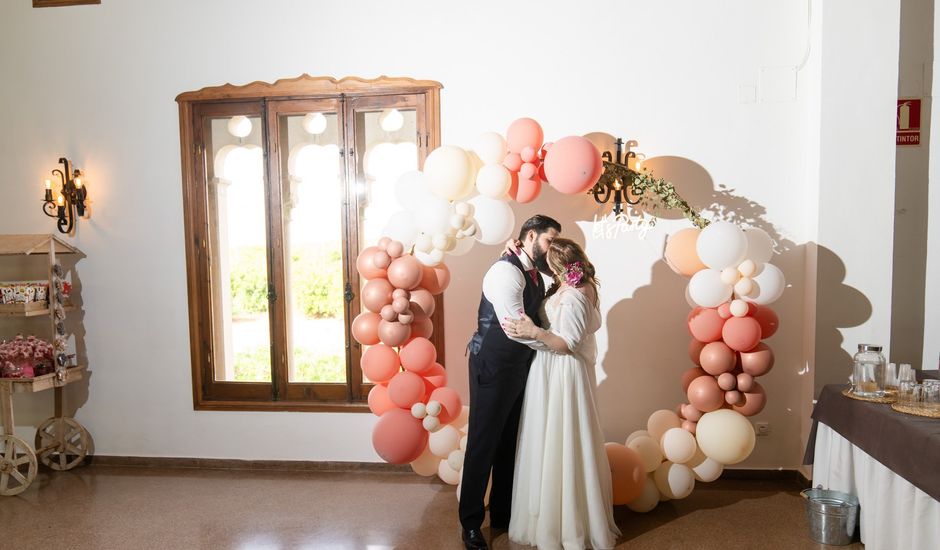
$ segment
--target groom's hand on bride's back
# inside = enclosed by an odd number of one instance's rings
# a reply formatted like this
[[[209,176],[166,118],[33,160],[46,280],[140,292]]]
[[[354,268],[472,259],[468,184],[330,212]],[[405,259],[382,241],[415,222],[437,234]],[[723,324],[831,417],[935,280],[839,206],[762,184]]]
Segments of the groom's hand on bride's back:
[[[522,242],[518,240],[514,239],[509,239],[506,243],[504,250],[502,251],[501,256],[507,256],[513,254],[518,255],[521,249]]]

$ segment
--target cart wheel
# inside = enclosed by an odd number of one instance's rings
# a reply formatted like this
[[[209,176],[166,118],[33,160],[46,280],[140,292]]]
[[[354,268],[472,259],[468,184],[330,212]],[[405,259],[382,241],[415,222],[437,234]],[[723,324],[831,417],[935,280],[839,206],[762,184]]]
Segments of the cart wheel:
[[[45,466],[58,471],[70,470],[80,464],[87,454],[89,446],[89,435],[82,425],[71,418],[65,417],[61,418],[50,418],[37,427],[35,444],[40,460]]]
[[[35,452],[23,440],[11,435],[2,435],[0,439],[0,496],[12,496],[23,492],[32,482],[36,476],[38,468]]]

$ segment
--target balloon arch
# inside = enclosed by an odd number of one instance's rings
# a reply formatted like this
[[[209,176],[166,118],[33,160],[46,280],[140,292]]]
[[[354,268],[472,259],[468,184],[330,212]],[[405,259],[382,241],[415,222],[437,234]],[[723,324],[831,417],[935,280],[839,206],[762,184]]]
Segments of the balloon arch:
[[[380,417],[371,436],[375,450],[387,463],[410,464],[416,473],[456,485],[459,498],[469,410],[456,391],[447,386],[447,373],[437,361],[436,350],[430,340],[435,299],[450,283],[445,256],[466,254],[476,241],[489,245],[505,243],[516,227],[509,201],[527,203],[537,199],[544,181],[564,194],[580,194],[611,179],[630,180],[644,199],[662,207],[682,210],[695,227],[679,231],[668,238],[663,259],[676,273],[690,278],[685,296],[693,308],[686,321],[690,333],[689,356],[694,365],[680,377],[689,402],[651,413],[645,428],[631,433],[626,441],[605,444],[612,472],[614,503],[642,513],[653,509],[660,500],[685,498],[696,483],[717,480],[725,466],[746,460],[755,446],[755,433],[747,417],[759,413],[766,404],[765,390],[755,379],[771,370],[775,358],[764,340],[777,331],[778,317],[768,306],[784,292],[782,271],[770,263],[774,243],[763,230],[705,220],[676,193],[672,184],[603,160],[595,146],[585,137],[571,136],[546,144],[541,126],[530,118],[520,118],[509,126],[505,138],[494,131],[481,135],[471,152],[451,145],[437,148],[427,157],[423,171],[404,173],[396,183],[396,199],[406,209],[391,216],[380,242],[361,251],[356,267],[366,282],[361,293],[365,311],[352,321],[352,336],[367,348],[360,362],[365,376],[375,384],[368,396],[369,408]]]

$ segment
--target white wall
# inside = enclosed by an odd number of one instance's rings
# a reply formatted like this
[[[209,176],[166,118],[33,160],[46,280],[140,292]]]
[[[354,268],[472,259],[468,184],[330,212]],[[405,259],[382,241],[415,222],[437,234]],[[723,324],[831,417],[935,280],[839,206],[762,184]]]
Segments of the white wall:
[[[923,365],[925,369],[940,369],[940,305],[940,233],[940,139],[930,140],[929,149],[928,207],[929,211],[925,301],[924,322],[924,342]],[[932,70],[932,90],[940,89],[940,71]],[[934,10],[934,28],[935,36],[940,30],[940,10]],[[940,110],[932,111],[930,122],[932,127],[937,127]],[[940,59],[940,44],[934,40],[934,60]]]
[[[774,426],[743,467],[796,467],[801,456],[807,405],[803,320],[815,314],[805,301],[805,243],[816,240],[816,225],[831,246],[840,247],[839,226],[864,231],[871,219],[827,223],[806,208],[805,195],[820,187],[820,206],[830,206],[832,190],[811,177],[847,184],[858,178],[836,175],[844,154],[816,169],[806,143],[820,137],[812,115],[829,90],[803,66],[812,42],[806,3],[790,1],[709,3],[632,1],[583,4],[559,1],[531,5],[487,1],[456,9],[428,1],[403,6],[360,0],[340,3],[125,0],[92,7],[34,10],[22,2],[0,6],[0,67],[6,131],[0,133],[0,160],[5,168],[0,232],[49,232],[53,226],[39,211],[40,183],[59,155],[68,155],[86,171],[94,206],[94,219],[81,222],[75,242],[88,256],[79,263],[91,384],[70,388],[69,396],[82,401],[77,417],[90,428],[98,454],[316,460],[377,460],[368,436],[375,417],[367,414],[194,412],[192,406],[186,300],[176,94],[204,86],[291,77],[300,74],[371,77],[384,74],[442,81],[443,142],[467,146],[483,131],[503,131],[514,118],[531,115],[542,123],[549,138],[600,131],[636,140],[659,174],[673,180],[692,203],[709,207],[711,216],[760,225],[775,236],[789,287],[776,307],[783,325],[770,342],[777,353],[777,366],[763,381],[771,400],[759,418]],[[605,432],[611,440],[621,440],[658,408],[672,408],[680,401],[679,374],[687,368],[684,281],[659,262],[664,235],[688,224],[669,215],[643,241],[628,233],[613,241],[593,239],[584,223],[596,210],[589,196],[567,197],[548,190],[535,204],[516,208],[517,221],[536,211],[559,217],[568,235],[585,242],[601,276],[606,322],[600,333],[599,398]],[[464,344],[472,332],[481,275],[498,250],[481,247],[449,264],[455,277],[446,297],[446,358],[453,386],[467,393]],[[51,410],[51,395],[17,398],[18,432],[25,437]],[[860,109],[881,98],[878,81],[858,86],[845,82],[846,102]],[[853,273],[851,283],[882,304],[883,271]],[[874,53],[879,83],[884,52],[852,42],[841,51],[846,63]],[[848,135],[847,149],[884,125],[876,118]],[[890,9],[877,9],[878,27],[892,31]],[[894,177],[876,166],[876,195]],[[873,143],[856,167],[871,176]],[[835,69],[831,92],[848,69]],[[849,22],[831,32],[852,34]],[[850,23],[872,25],[876,15]]]

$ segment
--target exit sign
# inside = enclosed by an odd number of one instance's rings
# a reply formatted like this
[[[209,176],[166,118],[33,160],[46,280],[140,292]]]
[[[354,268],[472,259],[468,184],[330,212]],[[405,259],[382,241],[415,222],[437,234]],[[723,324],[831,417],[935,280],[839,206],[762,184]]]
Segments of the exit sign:
[[[897,103],[896,120],[896,146],[920,146],[921,112],[921,99],[917,98],[911,98],[909,99],[898,99]]]

